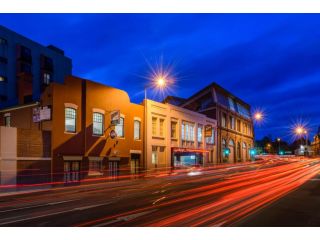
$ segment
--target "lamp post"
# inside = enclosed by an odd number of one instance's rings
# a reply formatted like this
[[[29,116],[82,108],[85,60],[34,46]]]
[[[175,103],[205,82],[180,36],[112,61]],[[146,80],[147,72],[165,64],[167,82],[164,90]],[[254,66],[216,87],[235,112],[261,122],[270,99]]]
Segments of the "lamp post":
[[[280,143],[281,139],[279,138],[277,138],[278,146],[278,154],[280,154]]]

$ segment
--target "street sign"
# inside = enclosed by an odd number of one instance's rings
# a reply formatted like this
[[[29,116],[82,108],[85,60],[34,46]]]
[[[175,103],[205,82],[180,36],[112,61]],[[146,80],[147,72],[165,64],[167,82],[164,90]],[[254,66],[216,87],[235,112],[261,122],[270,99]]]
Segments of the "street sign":
[[[115,130],[111,130],[109,134],[109,135],[111,139],[115,139],[117,136],[116,131]]]
[[[205,127],[205,131],[204,135],[205,133],[205,137],[212,137],[212,134],[213,130],[212,125],[206,125]]]
[[[111,125],[116,125],[120,123],[120,111],[118,110],[114,110],[116,111],[113,111],[110,113],[111,117]]]

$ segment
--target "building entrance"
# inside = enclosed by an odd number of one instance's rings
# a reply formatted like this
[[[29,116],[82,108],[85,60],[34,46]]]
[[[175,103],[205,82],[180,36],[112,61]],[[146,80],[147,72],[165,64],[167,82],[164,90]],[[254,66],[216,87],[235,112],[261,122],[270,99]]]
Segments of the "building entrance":
[[[64,164],[64,182],[66,183],[71,182],[75,182],[80,180],[80,162],[78,161],[65,161]]]
[[[131,154],[130,168],[131,174],[138,174],[139,172],[139,166],[140,158],[140,154]]]

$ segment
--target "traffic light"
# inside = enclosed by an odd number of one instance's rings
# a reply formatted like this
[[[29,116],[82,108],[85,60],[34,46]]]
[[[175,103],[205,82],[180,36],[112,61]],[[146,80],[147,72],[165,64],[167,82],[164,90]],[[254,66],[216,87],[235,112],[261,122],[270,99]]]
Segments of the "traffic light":
[[[230,152],[230,149],[228,148],[224,148],[223,152],[225,156],[229,156]]]
[[[250,155],[252,156],[256,155],[256,149],[250,149]]]
[[[280,155],[284,155],[284,151],[280,151],[279,154]]]

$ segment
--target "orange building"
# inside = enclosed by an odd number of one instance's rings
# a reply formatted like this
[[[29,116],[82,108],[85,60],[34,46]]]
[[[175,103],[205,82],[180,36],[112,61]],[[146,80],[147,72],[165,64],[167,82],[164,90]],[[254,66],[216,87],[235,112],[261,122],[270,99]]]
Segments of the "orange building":
[[[114,176],[119,174],[136,173],[144,166],[143,159],[143,142],[144,106],[131,103],[128,94],[121,90],[76,77],[71,76],[66,78],[64,84],[52,83],[45,89],[40,102],[0,111],[1,119],[0,126],[4,125],[17,128],[17,148],[16,156],[17,182],[31,182],[35,180],[35,175],[49,175],[45,173],[50,171],[52,180],[68,182],[88,177],[105,176]],[[111,124],[111,114],[113,118],[113,124]]]

